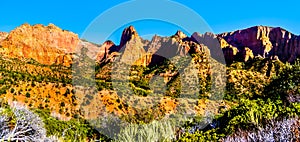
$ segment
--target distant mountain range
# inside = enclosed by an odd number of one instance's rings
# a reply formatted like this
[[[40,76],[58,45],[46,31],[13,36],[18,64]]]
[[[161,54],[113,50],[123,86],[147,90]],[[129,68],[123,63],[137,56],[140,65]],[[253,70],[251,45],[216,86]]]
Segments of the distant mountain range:
[[[107,41],[100,46],[81,39],[75,34],[69,31],[63,30],[52,24],[45,26],[39,24],[35,25],[24,24],[8,33],[0,32],[0,54],[4,56],[22,59],[27,59],[31,58],[43,64],[51,65],[52,64],[61,64],[65,66],[70,66],[77,52],[84,47],[88,48],[88,53],[91,58],[97,59],[98,62],[103,63],[109,62],[122,47],[129,43],[134,44],[140,47],[128,52],[146,54],[150,57],[145,61],[139,61],[149,65],[151,62],[151,54],[162,55],[167,52],[170,56],[177,54],[180,55],[184,55],[193,51],[199,50],[199,47],[204,48],[208,47],[212,56],[217,58],[223,55],[218,48],[222,49],[227,64],[230,64],[234,61],[246,61],[257,56],[268,57],[274,59],[278,59],[284,62],[293,62],[296,58],[300,56],[300,37],[279,27],[276,28],[264,26],[258,26],[236,31],[218,34],[208,33],[202,34],[195,32],[190,38],[180,31],[170,37],[164,37],[154,36],[151,41],[141,39],[132,25],[124,30],[119,45],[114,44],[112,41]],[[163,49],[164,45],[168,44],[174,46],[173,48]],[[133,39],[138,39],[132,43]],[[197,47],[192,47],[194,43]],[[179,46],[174,45],[178,43]],[[176,36],[176,38],[171,39]],[[134,50],[139,50],[138,52]]]

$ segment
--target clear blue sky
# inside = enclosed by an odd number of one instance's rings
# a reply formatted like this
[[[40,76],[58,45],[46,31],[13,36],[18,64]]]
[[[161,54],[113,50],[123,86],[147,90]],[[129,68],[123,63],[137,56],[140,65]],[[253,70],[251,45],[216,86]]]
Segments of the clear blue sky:
[[[296,0],[273,1],[269,0],[253,0],[249,1],[237,0],[227,1],[219,0],[173,0],[188,7],[197,12],[209,25],[215,33],[237,30],[257,25],[278,26],[282,27],[298,35],[300,34],[300,15],[299,10],[300,2]],[[53,23],[63,29],[69,30],[76,33],[80,36],[88,25],[99,15],[110,8],[126,1],[122,0],[87,0],[83,1],[65,0],[37,1],[37,0],[26,1],[4,0],[6,1],[1,1],[0,30],[8,32],[18,26],[24,23],[35,24],[39,23],[47,25]],[[137,30],[144,30],[148,27],[140,25]]]

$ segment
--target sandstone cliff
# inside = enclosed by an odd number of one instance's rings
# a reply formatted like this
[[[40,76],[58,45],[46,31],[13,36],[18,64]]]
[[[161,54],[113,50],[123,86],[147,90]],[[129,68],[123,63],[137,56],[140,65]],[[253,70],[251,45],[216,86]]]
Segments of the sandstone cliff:
[[[176,55],[185,56],[189,53],[206,52],[215,59],[221,62],[224,57],[228,65],[235,61],[246,61],[258,56],[267,58],[278,59],[284,62],[293,62],[296,58],[300,56],[300,37],[289,32],[281,28],[275,28],[264,26],[257,26],[241,30],[219,34],[208,33],[202,34],[195,32],[190,38],[182,32],[178,31],[172,37],[164,37],[154,36],[151,41],[141,39],[132,25],[123,31],[120,44],[116,45],[111,41],[105,42],[100,48],[96,45],[79,39],[77,35],[71,32],[63,30],[52,24],[45,26],[39,24],[32,26],[28,24],[24,24],[9,33],[0,32],[0,55],[12,58],[27,59],[31,58],[43,64],[49,65],[54,64],[61,64],[66,66],[70,66],[73,60],[83,47],[88,48],[88,56],[101,64],[105,64],[112,61],[116,55],[121,54],[123,61],[135,60],[137,64],[148,65],[162,59],[152,58],[155,56],[160,56],[164,58],[169,58]]]
[[[228,65],[235,61],[246,61],[250,59],[254,58],[254,56],[260,56],[266,58],[278,59],[284,62],[293,62],[300,54],[300,42],[299,37],[283,29],[278,27],[276,28],[264,26],[257,26],[241,30],[219,34],[206,33],[204,34],[194,33],[190,39],[198,43],[204,44],[209,47],[211,51],[212,57],[220,57],[222,53],[215,53],[219,51],[214,48],[222,48],[224,56]]]
[[[26,59],[31,58],[43,64],[50,65],[55,63],[59,64],[63,64],[69,66],[71,62],[71,52],[72,54],[80,41],[77,35],[73,33],[68,31],[62,30],[54,25],[50,23],[47,27],[39,24],[32,26],[28,24],[24,24],[10,32],[8,36],[1,42],[0,54],[12,58]]]
[[[119,61],[120,61],[127,64],[134,64],[135,62],[139,62],[140,59],[144,56],[146,52],[144,48],[144,42],[138,35],[138,34],[133,26],[129,26],[123,30],[121,38],[120,45],[116,45],[111,41],[105,41],[99,49],[96,57],[96,61],[100,64],[103,65],[109,62],[114,61],[116,56],[120,55]]]
[[[113,55],[112,57],[111,54],[112,52],[116,52],[118,51],[117,47],[118,48],[112,41],[105,41],[107,42],[103,43],[101,47],[100,47],[96,56],[96,61],[100,62],[98,63],[102,63],[104,64],[109,62],[113,60],[112,59]]]
[[[191,53],[202,52],[206,52],[209,54],[208,48],[202,44],[199,44],[193,41],[188,39],[187,35],[180,31],[177,31],[173,36],[169,37],[162,37],[155,35],[151,41],[145,40],[139,37],[138,33],[133,26],[128,26],[122,33],[120,45],[116,45],[110,41],[105,42],[101,47],[97,55],[97,60],[100,64],[105,63],[112,60],[116,54],[121,54],[121,61],[125,63],[143,65],[143,66],[152,65],[156,64],[166,59],[170,59],[176,56],[187,56]]]
[[[238,51],[237,52],[235,60],[245,60],[254,56],[258,56],[267,57],[278,59],[284,62],[293,62],[300,54],[300,40],[299,36],[297,36],[279,27],[275,28],[264,26],[256,26],[250,28],[233,32],[220,34],[219,33],[218,37],[225,40],[228,43],[229,47],[236,47]],[[230,55],[225,55],[225,57]]]

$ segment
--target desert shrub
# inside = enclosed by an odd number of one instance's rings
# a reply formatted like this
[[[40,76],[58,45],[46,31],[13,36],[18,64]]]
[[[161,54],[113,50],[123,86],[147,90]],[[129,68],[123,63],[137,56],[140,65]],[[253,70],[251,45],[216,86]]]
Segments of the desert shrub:
[[[243,98],[247,98],[249,99],[254,98],[258,96],[261,96],[264,89],[264,87],[268,82],[268,77],[267,77],[263,74],[258,72],[254,72],[246,70],[231,70],[233,71],[229,71],[227,84],[226,85],[226,92],[225,99],[232,101],[238,101]]]
[[[270,99],[266,100],[260,99],[254,100],[242,99],[239,105],[225,112],[221,115],[215,118],[215,122],[217,122],[217,126],[209,129],[205,128],[192,133],[187,132],[179,139],[184,141],[184,140],[188,141],[189,139],[198,140],[203,140],[214,141],[219,140],[224,137],[232,134],[240,130],[247,131],[254,130],[252,129],[257,129],[266,125],[270,121],[275,119],[279,119],[288,116],[295,117],[299,116],[300,112],[300,103],[295,103],[288,106],[285,106],[283,101],[280,100],[274,101]],[[196,124],[191,123],[191,125],[184,127],[188,128],[191,127],[195,127]]]
[[[7,87],[2,87],[0,90],[0,95],[5,94],[7,93],[6,89],[7,91]]]
[[[13,88],[11,88],[10,92],[13,93],[15,92],[15,89]]]
[[[60,105],[61,107],[65,107],[65,102],[61,102]]]
[[[69,97],[67,96],[71,93],[70,92],[69,88],[67,88],[65,93],[63,94],[65,97]]]
[[[256,127],[263,124],[268,121],[279,117],[292,116],[296,116],[300,114],[300,109],[298,109],[298,105],[300,104],[296,104],[289,106],[284,106],[284,103],[280,100],[275,101],[275,102],[271,100],[270,99],[265,101],[261,99],[256,99],[258,100],[242,100],[240,104],[236,107],[224,113],[225,114],[221,117],[219,119],[221,126],[220,126],[226,134],[230,134],[234,132],[238,129],[243,129],[245,130],[253,128],[251,127]]]
[[[36,109],[35,111],[42,119],[45,125],[45,129],[47,130],[47,136],[55,136],[62,137],[64,140],[69,141],[86,141],[87,139],[94,140],[98,139],[105,140],[109,140],[107,137],[101,134],[97,131],[91,126],[89,124],[87,121],[81,118],[74,119],[74,118],[68,121],[61,121],[54,118],[50,116],[50,111],[48,110],[44,110]]]
[[[123,115],[121,118],[127,122],[129,123],[140,124],[144,124],[151,123],[153,121],[162,119],[165,115],[165,111],[164,110],[159,108],[159,106],[153,106],[149,108],[134,108],[135,114]],[[124,105],[125,107],[127,106],[125,105]]]
[[[186,142],[203,141],[218,141],[226,135],[222,134],[219,134],[216,129],[211,129],[213,130],[203,131],[197,131],[194,133],[185,133],[176,141],[182,142]]]
[[[25,96],[28,98],[30,98],[30,93],[28,92],[26,92]]]
[[[117,137],[116,142],[125,142],[123,141],[132,142],[147,142],[166,141],[171,141],[175,139],[175,130],[174,126],[171,122],[163,120],[161,121],[152,121],[151,123],[145,124],[139,124],[141,125],[135,124],[130,124],[121,130]]]
[[[263,97],[265,94],[264,89],[265,91],[265,87],[269,85],[271,80],[276,77],[280,76],[279,73],[284,67],[283,63],[279,62],[281,61],[267,59],[255,58],[256,59],[246,62],[247,63],[236,62],[231,65],[227,68],[227,77],[226,92],[224,97],[226,100],[233,101],[237,101],[237,102],[241,99],[254,99]]]
[[[299,81],[300,75],[300,62],[298,59],[293,65],[287,64],[285,66],[280,73],[279,76],[275,77],[269,85],[265,87],[264,93],[266,98],[271,98],[275,100],[278,99],[285,100],[283,101],[291,103],[296,102],[300,102],[300,79]]]

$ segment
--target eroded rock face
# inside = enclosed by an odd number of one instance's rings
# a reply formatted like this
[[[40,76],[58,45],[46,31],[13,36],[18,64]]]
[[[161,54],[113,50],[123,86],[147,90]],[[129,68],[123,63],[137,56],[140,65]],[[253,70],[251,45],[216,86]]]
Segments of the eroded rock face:
[[[171,37],[163,37],[155,36],[150,43],[148,53],[151,53],[156,55],[161,56],[165,58],[169,58],[173,57],[177,55],[183,56],[187,55],[190,48],[188,44],[188,42],[183,42],[181,37],[186,37],[184,36],[175,34],[175,36],[170,38]]]
[[[204,34],[196,33],[189,37],[179,30],[172,37],[164,37],[154,36],[151,41],[144,40],[140,38],[136,30],[131,26],[125,29],[122,34],[120,45],[116,45],[110,41],[105,42],[99,49],[99,46],[88,42],[80,40],[76,34],[61,29],[52,24],[45,26],[39,24],[32,26],[28,24],[24,24],[7,34],[8,33],[0,32],[0,55],[12,58],[27,59],[31,58],[43,64],[49,65],[54,64],[61,64],[65,66],[70,66],[75,55],[84,47],[88,49],[87,53],[89,57],[101,63],[107,63],[113,61],[115,56],[121,53],[125,56],[121,55],[124,60],[136,60],[137,64],[148,65],[152,62],[157,62],[153,55],[161,56],[165,58],[169,58],[176,55],[183,56],[198,52],[206,52],[221,63],[224,56],[228,65],[234,61],[248,61],[256,56],[269,57],[273,59],[278,59],[284,62],[293,62],[296,58],[300,56],[300,37],[293,34],[281,28],[275,28],[263,26],[258,26],[232,32],[219,34],[207,33]]]
[[[71,55],[75,50],[78,45],[79,41],[78,35],[68,31],[63,30],[59,28],[52,24],[45,26],[39,24],[32,26],[28,24],[24,24],[10,32],[8,36],[1,43],[2,48],[0,50],[0,55],[7,56],[11,58],[27,59],[31,58],[43,64],[49,65],[54,64],[62,64],[70,67],[71,60],[70,62]]]
[[[121,39],[119,47],[120,45],[121,49],[127,42],[134,38],[139,38],[138,34],[133,26],[131,26],[127,27],[127,28],[123,30]]]
[[[177,31],[174,36],[168,37],[164,37],[154,36],[152,40],[149,45],[149,49],[147,53],[152,54],[152,56],[151,63],[146,63],[149,64],[155,64],[165,59],[169,59],[170,60],[178,55],[179,59],[181,57],[185,57],[190,56],[191,58],[191,54],[196,53],[204,53],[204,51],[206,55],[210,55],[207,47],[202,44],[199,44],[195,42],[188,37],[180,31]]]
[[[137,32],[136,31],[133,26],[129,26],[128,28],[124,29],[124,30],[121,37],[120,45],[116,45],[111,41],[107,41],[103,43],[103,44],[98,51],[96,58],[96,61],[100,64],[105,64],[109,62],[114,61],[116,56],[120,54],[120,62],[121,62],[132,65],[133,64],[142,64],[143,61],[140,59],[143,58],[146,54],[146,52],[144,46],[146,43],[139,37]]]
[[[112,53],[114,52],[118,52],[119,50],[118,46],[117,46],[111,41],[108,41],[104,42],[102,46],[98,49],[98,52],[96,56],[96,61],[101,64],[105,64],[111,61],[113,61],[114,56],[113,55]]]
[[[102,63],[107,63],[107,61],[112,61],[117,52],[121,55],[120,61],[124,62],[124,63],[147,66],[152,64],[154,65],[167,59],[171,59],[172,57],[179,56],[183,57],[184,56],[188,56],[193,53],[200,52],[206,52],[209,56],[209,51],[207,47],[202,44],[195,42],[181,31],[177,31],[173,36],[169,37],[162,37],[155,35],[151,41],[144,40],[138,36],[137,31],[131,26],[123,30],[120,45],[116,46],[115,44],[110,41],[105,42],[100,48],[97,57],[97,62]]]
[[[111,51],[111,47],[112,48],[116,45],[111,41],[106,41],[100,48],[98,52],[96,60],[101,62],[103,60],[108,56]]]
[[[202,34],[196,32],[192,34],[192,36],[188,39],[190,40],[196,42],[194,43],[202,44],[208,47],[210,52],[210,56],[220,62],[222,63],[226,62],[224,61],[224,54],[226,54],[228,53],[226,52],[225,51],[223,55],[221,48],[227,47],[224,45],[227,43],[223,43],[221,39],[216,35],[212,33],[208,33]],[[227,55],[225,57],[226,59]],[[231,55],[230,53],[229,55]]]
[[[148,65],[152,62],[156,62],[161,59],[152,58],[157,55],[166,58],[174,57],[175,55],[184,56],[188,55],[188,53],[205,52],[210,55],[215,59],[222,62],[223,56],[228,64],[234,61],[247,61],[254,58],[256,56],[269,57],[274,59],[278,59],[282,61],[293,62],[300,54],[299,48],[300,44],[299,36],[297,36],[281,28],[274,28],[263,26],[258,26],[232,32],[219,34],[207,33],[203,34],[195,33],[190,37],[186,36],[182,31],[178,31],[171,37],[164,37],[154,36],[151,41],[147,41],[140,38],[133,26],[130,26],[123,30],[120,45],[116,45],[110,41],[105,42],[98,51],[99,51],[96,57],[97,62],[107,63],[113,60],[116,55],[122,53],[122,58],[124,61],[135,60],[137,64]],[[209,49],[209,52],[205,51]],[[205,48],[205,46],[209,47]]]
[[[223,55],[225,59],[227,64],[230,64],[234,61],[247,61],[255,57],[255,56],[259,56],[267,58],[278,59],[284,62],[293,62],[296,58],[300,56],[300,37],[293,34],[279,27],[275,28],[263,26],[256,26],[250,28],[227,33],[217,34],[207,33],[203,34],[195,33],[189,39],[201,44],[208,46],[211,52],[211,56],[214,58],[221,57]],[[223,53],[218,52],[221,51],[217,48],[222,48]]]
[[[299,36],[297,36],[279,27],[275,28],[263,26],[257,26],[246,29],[228,33],[219,34],[218,37],[225,40],[230,46],[237,47],[239,51],[238,55],[244,57],[242,58],[247,59],[252,56],[258,56],[276,58],[278,57],[281,61],[293,62],[300,54],[300,40]]]

